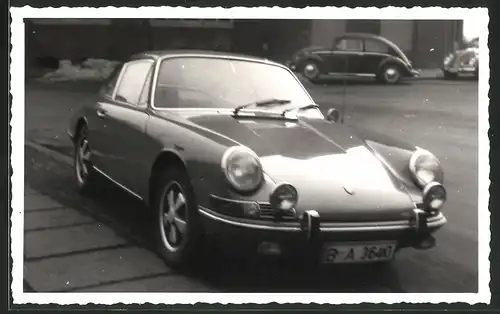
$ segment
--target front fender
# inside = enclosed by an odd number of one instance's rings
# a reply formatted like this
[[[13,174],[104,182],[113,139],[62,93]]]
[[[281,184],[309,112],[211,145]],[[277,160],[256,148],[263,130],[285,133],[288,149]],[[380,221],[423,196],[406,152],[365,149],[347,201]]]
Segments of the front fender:
[[[413,202],[418,204],[422,202],[422,191],[420,187],[415,184],[409,166],[409,161],[414,152],[416,151],[417,147],[404,141],[375,132],[361,129],[357,129],[356,132],[360,138],[364,141],[366,145],[382,162],[386,168],[405,188]]]
[[[261,188],[253,195],[244,196],[232,191],[221,169],[221,159],[227,148],[240,144],[233,140],[216,132],[191,123],[173,114],[162,114],[162,117],[152,116],[148,124],[147,132],[154,145],[148,148],[149,152],[147,162],[150,172],[156,159],[161,152],[173,152],[182,160],[189,176],[199,205],[209,207],[210,194],[226,198],[242,198],[263,199],[268,200],[269,194],[274,187],[274,183],[268,178]]]
[[[400,58],[391,56],[392,57],[388,57],[381,62],[378,68],[378,72],[380,73],[384,67],[390,64],[396,65],[400,67],[403,72],[402,74],[405,76],[413,76],[413,74],[411,70],[405,62]]]
[[[309,61],[313,61],[317,63],[321,70],[323,68],[324,60],[320,55],[311,53],[309,53],[305,55],[301,57],[301,58],[297,63],[297,71],[301,72],[302,71],[305,64]]]

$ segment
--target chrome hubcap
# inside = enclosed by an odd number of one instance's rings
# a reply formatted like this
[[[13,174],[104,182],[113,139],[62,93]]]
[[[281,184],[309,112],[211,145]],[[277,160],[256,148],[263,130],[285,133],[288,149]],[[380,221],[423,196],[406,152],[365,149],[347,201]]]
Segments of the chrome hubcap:
[[[319,73],[319,71],[316,65],[312,64],[307,64],[304,68],[304,76],[306,76],[308,78],[316,78]]]
[[[184,243],[186,238],[187,220],[187,205],[185,196],[181,187],[177,182],[172,182],[164,188],[161,198],[159,214],[160,216],[160,227],[163,244],[169,251],[174,252],[178,250]]]
[[[91,153],[88,141],[85,137],[82,137],[79,142],[78,148],[76,154],[76,166],[77,178],[80,183],[84,183],[89,173],[88,169],[90,161]]]
[[[385,72],[384,74],[386,81],[390,82],[394,82],[398,80],[399,78],[399,73],[396,69],[392,68],[388,68]]]

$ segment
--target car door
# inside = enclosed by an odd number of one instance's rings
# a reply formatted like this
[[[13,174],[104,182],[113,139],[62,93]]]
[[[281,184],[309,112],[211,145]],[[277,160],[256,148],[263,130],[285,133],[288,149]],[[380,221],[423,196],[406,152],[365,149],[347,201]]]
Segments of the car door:
[[[113,96],[109,99],[101,102],[99,107],[105,130],[105,136],[102,140],[101,156],[102,162],[102,171],[113,180],[135,193],[139,190],[135,180],[138,174],[136,170],[142,168],[137,166],[142,162],[141,153],[145,145],[147,145],[146,127],[149,116],[147,109],[147,100],[154,62],[148,59],[131,61],[125,64]]]
[[[389,47],[384,43],[377,40],[371,39],[366,39],[364,44],[364,48],[363,59],[359,60],[360,64],[358,71],[365,74],[377,74],[380,65],[382,61],[389,57]]]
[[[94,103],[87,109],[85,114],[87,121],[89,146],[92,153],[92,164],[100,170],[104,168],[106,148],[106,138],[108,135],[106,131],[107,130],[106,121],[103,119],[102,114],[106,103],[111,101],[123,69],[123,65],[118,65],[101,88],[98,96]]]
[[[345,69],[343,73],[348,74],[354,74],[359,73],[360,68],[359,63],[362,59],[363,53],[363,40],[356,38],[342,38],[337,42],[336,49],[337,54],[341,55],[345,63],[344,68]]]

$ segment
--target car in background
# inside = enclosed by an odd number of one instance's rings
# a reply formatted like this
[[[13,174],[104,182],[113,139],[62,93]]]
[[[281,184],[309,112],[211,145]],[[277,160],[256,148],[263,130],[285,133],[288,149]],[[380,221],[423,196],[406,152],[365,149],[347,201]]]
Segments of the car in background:
[[[337,123],[340,113],[332,108],[324,115],[296,76],[287,67],[267,60],[233,54],[197,51],[156,51],[134,55],[113,73],[95,100],[75,112],[67,131],[74,144],[74,169],[76,185],[84,193],[99,193],[100,179],[106,178],[147,205],[155,218],[151,228],[155,235],[158,252],[170,266],[184,266],[198,259],[203,239],[208,236],[231,242],[253,254],[300,256],[326,264],[349,263],[370,263],[380,265],[392,260],[396,252],[405,247],[428,249],[435,245],[433,234],[447,222],[441,210],[446,200],[442,169],[437,157],[427,150],[374,132]]]
[[[460,75],[465,74],[474,75],[477,79],[479,72],[479,38],[474,38],[465,44],[464,48],[453,52],[446,56],[443,62],[443,66],[442,70],[445,79],[452,79],[456,78]]]
[[[287,65],[296,72],[300,73],[312,82],[317,82],[321,76],[338,76],[372,77],[383,83],[390,84],[398,83],[403,78],[411,78],[419,75],[419,72],[413,69],[410,61],[407,57],[396,44],[386,38],[376,35],[360,33],[348,33],[339,37],[334,40],[333,49],[321,47],[310,47],[302,49],[295,53]]]

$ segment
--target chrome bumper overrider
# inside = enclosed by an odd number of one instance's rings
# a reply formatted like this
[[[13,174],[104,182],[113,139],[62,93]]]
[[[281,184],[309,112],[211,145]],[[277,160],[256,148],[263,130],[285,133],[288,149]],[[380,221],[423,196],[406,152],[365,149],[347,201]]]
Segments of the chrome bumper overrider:
[[[418,225],[418,219],[412,220],[391,221],[369,222],[346,222],[338,223],[321,222],[319,229],[320,232],[378,232],[389,231],[412,230],[420,231],[422,224]],[[293,223],[287,222],[269,223],[265,224],[261,222],[255,222],[242,219],[237,219],[219,214],[205,207],[199,206],[199,211],[201,215],[219,222],[238,227],[271,231],[296,232],[303,232],[304,229],[299,222]],[[438,213],[436,216],[428,217],[426,221],[422,222],[427,229],[436,229],[444,225],[448,221],[442,213]],[[420,217],[418,214],[421,210],[415,209],[415,218]]]

